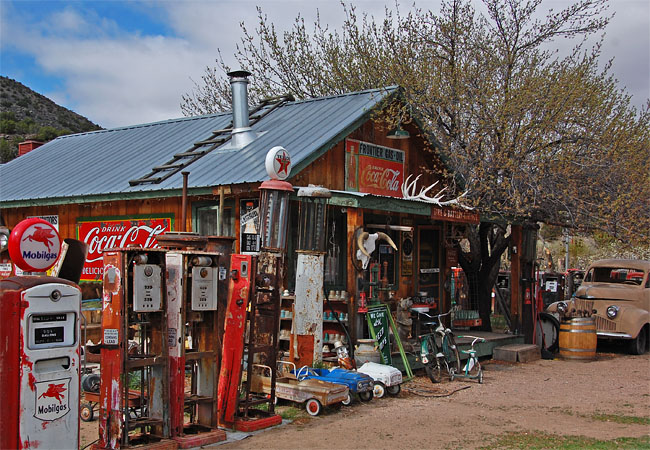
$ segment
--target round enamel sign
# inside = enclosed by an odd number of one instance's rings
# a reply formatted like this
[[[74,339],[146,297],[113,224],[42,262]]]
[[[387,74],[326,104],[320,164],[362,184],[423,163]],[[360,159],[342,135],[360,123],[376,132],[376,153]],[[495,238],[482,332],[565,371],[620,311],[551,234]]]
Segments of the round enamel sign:
[[[39,218],[31,218],[22,221],[14,227],[10,235],[8,247],[10,256],[15,265],[25,271],[32,272],[45,272],[53,266],[59,256],[61,249],[61,240],[57,230],[48,222]]]
[[[291,159],[288,151],[279,145],[270,149],[266,156],[265,165],[266,170],[270,178],[276,180],[284,180],[289,177],[290,171]]]

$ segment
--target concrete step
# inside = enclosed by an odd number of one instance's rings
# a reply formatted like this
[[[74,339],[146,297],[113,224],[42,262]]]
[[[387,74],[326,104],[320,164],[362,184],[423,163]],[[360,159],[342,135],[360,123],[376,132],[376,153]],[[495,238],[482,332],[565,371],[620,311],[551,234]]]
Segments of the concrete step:
[[[493,359],[511,362],[527,362],[537,360],[541,358],[540,348],[533,344],[511,344],[494,348],[493,355]]]

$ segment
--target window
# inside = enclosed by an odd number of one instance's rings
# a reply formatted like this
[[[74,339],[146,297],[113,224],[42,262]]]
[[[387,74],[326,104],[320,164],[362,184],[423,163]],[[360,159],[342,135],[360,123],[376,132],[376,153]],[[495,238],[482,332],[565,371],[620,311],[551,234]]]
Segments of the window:
[[[207,205],[198,205],[193,207],[194,211],[195,225],[194,229],[201,235],[212,236],[218,235],[229,236],[234,236],[234,224],[232,214],[232,208],[228,206],[224,207],[223,229],[221,233],[218,233],[219,213],[219,204],[213,204]]]

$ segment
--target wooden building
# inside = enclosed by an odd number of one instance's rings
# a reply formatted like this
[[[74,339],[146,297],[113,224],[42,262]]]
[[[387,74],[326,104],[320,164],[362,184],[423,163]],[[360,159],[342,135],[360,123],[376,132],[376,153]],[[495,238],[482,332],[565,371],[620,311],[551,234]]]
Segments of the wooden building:
[[[280,145],[292,155],[289,182],[296,188],[310,184],[324,186],[333,192],[328,202],[327,251],[325,293],[345,291],[350,299],[344,306],[353,317],[357,310],[360,290],[368,290],[359,279],[369,279],[368,271],[357,271],[355,233],[385,231],[397,245],[397,252],[382,241],[373,255],[386,289],[381,293],[388,299],[416,296],[433,300],[441,311],[450,308],[451,298],[445,282],[451,278],[451,267],[457,265],[457,254],[446,244],[463,223],[477,223],[480,217],[471,211],[403,198],[402,187],[407,178],[421,175],[417,190],[438,181],[432,173],[443,165],[415,121],[403,122],[400,139],[392,139],[380,113],[393,102],[402,102],[398,86],[302,101],[284,97],[269,100],[248,111],[245,92],[247,81],[245,71],[232,74],[244,98],[234,98],[233,112],[178,119],[60,137],[0,167],[0,211],[2,223],[10,228],[29,216],[40,216],[56,222],[62,238],[76,238],[89,244],[89,253],[81,281],[101,280],[101,249],[119,246],[156,244],[155,237],[167,231],[192,231],[204,235],[224,235],[236,237],[234,252],[257,252],[259,244],[254,212],[258,204],[258,185],[265,180],[264,157],[270,148]],[[297,230],[291,229],[286,288],[292,291],[295,266],[294,244]],[[183,206],[183,171],[186,175],[187,210]],[[297,223],[298,208],[292,208],[292,225]]]

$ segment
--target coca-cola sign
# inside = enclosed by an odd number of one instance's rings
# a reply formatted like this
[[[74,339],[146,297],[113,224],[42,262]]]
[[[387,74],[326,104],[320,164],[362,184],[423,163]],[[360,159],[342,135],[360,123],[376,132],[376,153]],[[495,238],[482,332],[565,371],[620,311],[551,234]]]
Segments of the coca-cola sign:
[[[403,151],[365,142],[347,139],[346,144],[346,189],[373,194],[397,197],[401,197],[401,187],[404,176],[404,155]]]
[[[173,217],[133,217],[102,219],[95,218],[89,219],[81,219],[77,221],[77,238],[88,245],[88,253],[81,277],[81,281],[92,281],[101,280],[103,272],[103,262],[102,251],[111,248],[137,247],[150,248],[155,248],[159,247],[155,237],[172,229]]]

